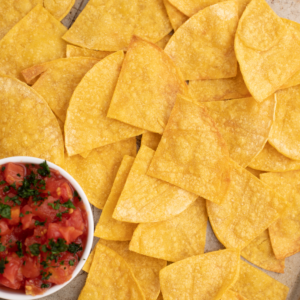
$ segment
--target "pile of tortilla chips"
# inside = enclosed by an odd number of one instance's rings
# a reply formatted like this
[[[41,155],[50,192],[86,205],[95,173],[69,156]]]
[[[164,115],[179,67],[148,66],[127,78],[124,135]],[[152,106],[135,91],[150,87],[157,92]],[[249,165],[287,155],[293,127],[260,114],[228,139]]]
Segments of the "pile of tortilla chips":
[[[89,274],[78,299],[149,300],[199,299],[204,300],[286,300],[289,290],[285,285],[245,261],[268,271],[284,273],[286,258],[300,252],[300,24],[278,17],[264,0],[90,0],[68,31],[59,21],[70,11],[74,1],[3,0],[0,6],[0,158],[19,155],[39,157],[60,165],[78,181],[93,206],[103,210],[94,232],[95,237],[100,238],[83,269]],[[208,219],[216,236],[226,249],[207,253],[206,243]]]

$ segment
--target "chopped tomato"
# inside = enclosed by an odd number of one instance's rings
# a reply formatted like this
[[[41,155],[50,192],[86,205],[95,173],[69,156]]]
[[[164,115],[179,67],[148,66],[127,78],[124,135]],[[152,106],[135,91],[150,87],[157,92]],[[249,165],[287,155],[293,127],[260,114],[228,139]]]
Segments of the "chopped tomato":
[[[31,253],[30,248],[31,245],[36,244],[43,244],[41,243],[45,242],[45,237],[33,236],[29,237],[27,237],[24,243],[24,244],[26,247],[26,252]]]
[[[27,253],[24,257],[24,262],[22,266],[22,273],[24,277],[29,278],[34,278],[39,276],[40,274],[40,257],[31,257],[31,255],[27,255]]]
[[[66,200],[72,199],[73,193],[72,195],[72,191],[70,185],[66,182],[65,182],[59,187],[58,187],[56,191],[57,191],[57,195],[61,197],[62,201],[63,202],[68,201]]]
[[[26,295],[29,295],[34,296],[43,294],[45,291],[49,289],[52,285],[48,283],[49,284],[44,284],[44,283],[41,279],[37,278],[33,279],[29,279],[25,281],[25,291]]]
[[[23,230],[27,229],[28,228],[33,228],[34,226],[34,220],[32,219],[34,215],[33,214],[33,210],[29,205],[25,205],[21,210],[23,217],[20,218],[21,220]]]
[[[56,210],[49,205],[50,204],[56,205],[53,203],[59,199],[49,196],[48,199],[44,200],[42,204],[41,205],[39,204],[35,205],[35,204],[32,205],[35,216],[36,215],[42,219],[42,220],[46,220],[47,218],[47,222],[52,222],[55,218],[57,213],[61,211],[63,209]]]
[[[8,263],[6,264],[5,265],[4,274],[3,272],[3,277],[7,279],[13,285],[18,285],[18,282],[20,282],[23,280],[23,276],[21,270],[22,263],[22,259],[16,256],[18,255],[14,254],[12,255],[7,257],[6,259]]]
[[[21,186],[24,178],[24,168],[20,165],[19,165],[12,163],[8,163],[5,168],[4,173],[4,177],[6,182],[11,185],[16,182],[16,186]]]
[[[11,218],[8,222],[9,225],[15,225],[19,224],[20,220],[20,206],[16,206],[11,208]]]
[[[0,236],[10,234],[12,232],[9,228],[7,222],[5,220],[1,219],[0,222]]]
[[[59,229],[61,225],[57,223],[52,223],[50,224],[49,224],[47,232],[47,236],[49,240],[52,239],[57,240],[59,238],[63,238],[63,237],[60,231],[59,230]]]
[[[59,231],[62,235],[65,240],[66,240],[67,244],[69,244],[75,240],[81,235],[82,235],[83,231],[78,230],[73,227],[69,227],[61,226],[59,229]]]
[[[76,209],[70,214],[70,218],[64,222],[66,226],[71,226],[78,230],[83,231],[85,226],[82,215],[80,209]]]
[[[0,275],[0,284],[9,288],[14,289],[16,290],[21,288],[22,284],[22,282],[20,281],[16,281],[13,283],[12,283],[2,275]]]
[[[73,195],[72,191],[70,186],[65,179],[60,179],[58,180],[54,178],[50,178],[46,180],[46,188],[45,193],[50,192],[52,197],[59,197],[63,200],[61,201],[64,202],[68,200],[68,199],[72,199]]]

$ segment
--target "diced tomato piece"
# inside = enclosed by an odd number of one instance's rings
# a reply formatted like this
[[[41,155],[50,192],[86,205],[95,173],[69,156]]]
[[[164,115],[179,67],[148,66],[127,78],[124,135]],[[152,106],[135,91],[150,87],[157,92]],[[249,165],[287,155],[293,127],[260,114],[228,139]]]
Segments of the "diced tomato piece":
[[[25,205],[21,210],[21,211],[24,216],[20,218],[21,220],[23,230],[27,229],[28,228],[33,228],[34,226],[34,220],[32,219],[34,215],[33,213],[33,209],[28,205]]]
[[[21,288],[22,282],[20,281],[16,281],[13,283],[12,283],[2,275],[0,275],[0,284],[9,288],[17,290]]]
[[[30,252],[31,254],[29,246],[33,245],[34,244],[42,244],[45,240],[45,238],[35,237],[37,236],[30,236],[32,237],[27,237],[24,243],[24,245],[26,246],[26,250],[29,254]]]
[[[64,222],[66,226],[71,226],[78,230],[83,231],[85,226],[84,222],[80,209],[76,209],[70,214],[70,218]]]
[[[0,221],[0,236],[9,234],[13,231],[11,230],[10,230],[6,221],[2,219]]]
[[[61,201],[64,202],[68,200],[73,198],[72,190],[70,186],[66,180],[64,179],[58,179],[51,177],[53,178],[46,178],[46,189],[42,192],[46,192],[46,193],[50,192],[52,197],[59,197],[63,200]]]
[[[73,227],[69,227],[61,226],[59,229],[60,232],[65,240],[66,240],[67,244],[69,244],[75,240],[81,235],[82,235],[83,231],[78,230]]]
[[[58,196],[60,196],[62,200],[62,202],[64,202],[70,199],[72,199],[73,196],[72,191],[70,185],[66,182],[64,182],[58,189],[57,187],[57,192]]]
[[[11,208],[11,218],[8,222],[9,225],[15,225],[19,224],[20,220],[20,206],[16,206]]]
[[[53,285],[50,283],[47,284],[47,288],[44,286],[42,289],[42,284],[44,283],[41,279],[37,278],[33,279],[29,279],[25,281],[25,291],[26,295],[36,296],[37,295],[42,295],[46,291]]]
[[[36,238],[37,236],[41,238],[44,237],[46,238],[47,230],[47,228],[43,226],[37,226],[34,230],[33,236],[34,235]]]
[[[57,240],[59,238],[63,238],[63,237],[60,231],[59,230],[59,229],[61,225],[57,223],[50,223],[48,227],[47,234],[47,236],[49,240],[52,239]]]
[[[22,271],[23,276],[27,278],[34,278],[39,276],[40,274],[40,257],[31,257],[31,256],[26,254],[24,257],[24,262],[21,269]]]
[[[23,276],[21,272],[22,260],[21,258],[17,257],[16,253],[12,255],[7,257],[6,259],[8,262],[5,266],[3,277],[10,281],[10,283],[14,285],[15,284],[18,282],[23,280]]]
[[[12,163],[8,163],[5,168],[4,175],[5,180],[8,184],[13,185],[11,184],[16,183],[16,186],[21,186],[24,178],[24,169],[22,166]]]

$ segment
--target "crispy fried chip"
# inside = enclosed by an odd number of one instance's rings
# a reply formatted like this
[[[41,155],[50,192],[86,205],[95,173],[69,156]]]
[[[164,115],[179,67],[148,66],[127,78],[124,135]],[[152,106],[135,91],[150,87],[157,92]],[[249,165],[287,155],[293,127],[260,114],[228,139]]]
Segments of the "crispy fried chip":
[[[122,65],[124,55],[122,50],[106,57],[94,66],[84,77],[78,85],[72,96],[67,112],[67,116],[65,124],[65,142],[67,151],[70,156],[120,141],[141,134],[144,130],[137,128],[113,119],[107,118],[106,116],[114,91]]]
[[[148,175],[168,182],[217,203],[221,203],[223,197],[226,193],[228,189],[230,181],[230,171],[228,150],[225,141],[219,132],[214,122],[211,118],[206,107],[192,103],[179,95],[171,114],[170,118],[151,164],[147,173]]]
[[[265,171],[270,172],[283,172],[292,170],[296,170],[300,169],[300,161],[290,159],[279,152],[273,147],[268,143],[266,143],[266,144],[262,151],[251,161],[249,165],[252,169]]]
[[[168,220],[154,223],[146,223],[140,224],[134,232],[130,245],[130,250],[142,254],[149,256],[163,259],[174,262],[196,255],[203,254],[206,240],[206,230],[208,218],[207,216],[205,200],[203,198],[199,198],[188,207],[188,208],[178,215]]]
[[[215,121],[228,146],[230,157],[237,162],[240,166],[244,167],[248,166],[251,161],[264,147],[268,139],[271,128],[274,121],[275,115],[276,101],[273,95],[259,104],[254,98],[247,98],[223,101],[206,102],[202,104],[207,107],[211,116]]]
[[[181,299],[195,299],[199,300],[212,299],[221,299],[223,294],[234,284],[238,277],[240,264],[239,253],[237,250],[232,249],[213,252],[191,257],[168,266],[160,272],[160,280],[161,288],[164,299],[168,300],[179,299],[179,294]]]
[[[159,134],[151,132],[145,132],[142,136],[141,145],[147,146],[147,147],[152,149],[152,150],[156,151],[157,148],[162,136]]]
[[[189,18],[185,15],[169,2],[169,0],[164,0],[164,4],[172,26],[175,32],[183,23],[185,23],[188,19]]]
[[[221,205],[207,201],[207,205],[208,215],[213,229],[219,241],[227,248],[235,248],[242,249],[271,225],[283,212],[288,205],[288,201],[277,194],[268,186],[231,160],[231,180],[228,192],[225,197]]]
[[[278,17],[264,0],[251,0],[240,20],[235,38],[235,52],[246,84],[253,97],[258,101],[262,101],[279,89],[300,67],[300,39],[292,28],[288,26]]]
[[[277,104],[276,108],[275,121],[271,130],[269,138],[269,143],[285,156],[295,160],[300,160],[300,124],[299,120],[300,116],[300,85],[286,89],[277,92]]]
[[[253,169],[249,167],[247,167],[246,170],[248,171],[258,178],[259,178],[260,174],[264,173],[264,172],[259,170]]]
[[[161,293],[160,293],[157,299],[158,300],[163,300],[163,297]]]
[[[127,52],[120,75],[107,116],[146,130],[162,134],[168,120],[176,99],[177,93],[187,94],[188,90],[187,86],[171,59],[158,47],[137,37],[134,37]]]
[[[263,300],[285,300],[287,296],[289,289],[288,287],[277,281],[263,272],[245,262],[241,260],[240,265],[240,274],[239,278],[236,282],[231,289],[248,299]]]
[[[130,139],[122,141],[92,150],[88,157],[84,158],[78,155],[70,157],[65,157],[65,163],[64,167],[66,171],[72,175],[82,187],[90,203],[102,210],[111,190],[115,177],[124,155],[135,156],[136,154],[136,138],[130,138]]]
[[[38,5],[30,12],[18,23],[14,26],[0,42],[0,74],[13,76],[23,81],[23,78],[20,72],[28,67],[59,58],[65,57],[66,48],[66,44],[60,37],[68,30],[46,10],[42,6]]]
[[[189,82],[189,91],[194,97],[197,102],[204,102],[225,100],[243,98],[251,96],[245,84],[241,72],[238,66],[236,77],[223,79],[207,80],[194,80]]]
[[[89,273],[94,257],[96,249],[96,245],[93,250],[91,252],[83,267],[83,271],[87,272],[88,273]]]
[[[137,156],[131,169],[123,190],[119,199],[117,205],[113,214],[113,218],[120,221],[136,223],[157,222],[169,219],[179,214],[187,208],[190,204],[196,200],[197,196],[170,184],[146,175],[148,169],[155,152],[152,149],[142,146],[139,151]]]
[[[0,158],[16,156],[31,156],[45,159],[61,166],[64,160],[64,149],[62,133],[56,118],[43,98],[32,89],[25,84],[13,78],[4,76],[0,78]]]
[[[98,61],[98,59],[88,58],[80,57],[82,58],[64,58],[34,66],[21,72],[28,83],[34,78],[41,75],[31,88],[35,89],[44,98],[52,110],[61,121],[65,123],[66,114],[69,104],[69,102],[76,87],[84,76]]]
[[[145,297],[130,267],[122,257],[110,248],[106,247],[100,243],[97,243],[93,261],[84,287],[81,292],[78,300],[98,299],[103,300],[111,299],[118,300],[145,300]]]
[[[93,50],[85,48],[78,47],[73,45],[67,45],[67,47],[66,54],[67,58],[72,57],[92,57],[96,58],[100,60],[113,53],[114,52],[108,51],[101,51]]]
[[[280,260],[276,259],[271,243],[268,230],[266,230],[256,238],[247,246],[241,251],[241,255],[249,261],[254,264],[266,270],[267,270],[279,273],[284,273],[285,264],[285,260],[283,259]]]
[[[131,240],[133,233],[137,226],[137,224],[131,223],[121,222],[116,220],[112,218],[113,213],[124,186],[129,173],[134,161],[134,158],[126,155],[123,159],[120,167],[116,176],[109,196],[105,204],[98,223],[95,230],[94,235],[100,238],[108,240],[125,241]]]
[[[185,80],[212,79],[228,78],[237,76],[237,62],[234,50],[234,37],[238,22],[238,13],[236,0],[225,1],[206,8],[192,17],[179,28],[174,34],[165,48],[165,52],[171,57],[176,65],[182,73]]]
[[[230,290],[227,290],[223,295],[221,299],[222,300],[247,300],[246,298],[237,293]]]
[[[167,34],[169,35],[167,35],[159,41],[155,44],[160,47],[162,49],[164,49],[171,37],[171,35]]]
[[[271,225],[269,229],[270,236],[272,245],[275,255],[279,260],[290,256],[300,251],[300,170],[296,171],[292,171],[281,173],[267,173],[260,175],[261,180],[267,184],[280,194],[291,202],[291,206],[287,208],[278,221]]]

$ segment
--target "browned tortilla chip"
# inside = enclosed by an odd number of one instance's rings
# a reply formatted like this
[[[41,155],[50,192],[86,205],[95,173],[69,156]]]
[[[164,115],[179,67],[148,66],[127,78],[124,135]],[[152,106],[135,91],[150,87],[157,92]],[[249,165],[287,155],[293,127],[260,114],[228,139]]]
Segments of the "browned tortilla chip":
[[[100,51],[83,48],[72,45],[67,45],[66,55],[68,58],[71,57],[92,57],[96,58],[100,60],[113,53],[114,52],[108,51]]]
[[[92,150],[88,157],[84,158],[78,155],[70,157],[69,156],[65,157],[65,163],[64,167],[66,171],[72,175],[82,187],[90,203],[102,210],[111,190],[115,177],[124,155],[135,156],[136,152],[136,138],[130,138],[130,139],[122,141]]]
[[[166,46],[165,51],[173,60],[175,64],[181,71],[185,80],[215,79],[235,77],[237,74],[237,62],[234,50],[234,38],[238,22],[238,10],[236,0],[224,1],[206,8],[194,15],[179,28],[174,34]]]
[[[145,132],[142,136],[141,145],[148,146],[146,147],[150,148],[155,151],[157,148],[162,136],[160,134],[149,132]]]
[[[187,94],[188,92],[187,86],[170,58],[158,47],[135,36],[132,40],[124,61],[120,75],[107,116],[140,128],[150,131],[162,134],[170,115],[178,93]]]
[[[172,26],[175,32],[184,22],[186,22],[188,19],[189,18],[185,15],[169,2],[169,0],[164,0],[164,4],[168,15]]]
[[[167,34],[169,35],[167,35],[159,41],[155,44],[160,47],[162,49],[164,49],[171,37],[171,35]]]
[[[0,42],[0,74],[13,76],[23,81],[23,78],[20,72],[28,67],[59,58],[65,57],[66,43],[61,38],[67,29],[46,10],[42,6],[38,5],[23,18],[23,19],[12,28]]]
[[[247,300],[246,298],[237,293],[230,290],[227,290],[223,295],[221,299],[222,300]]]

